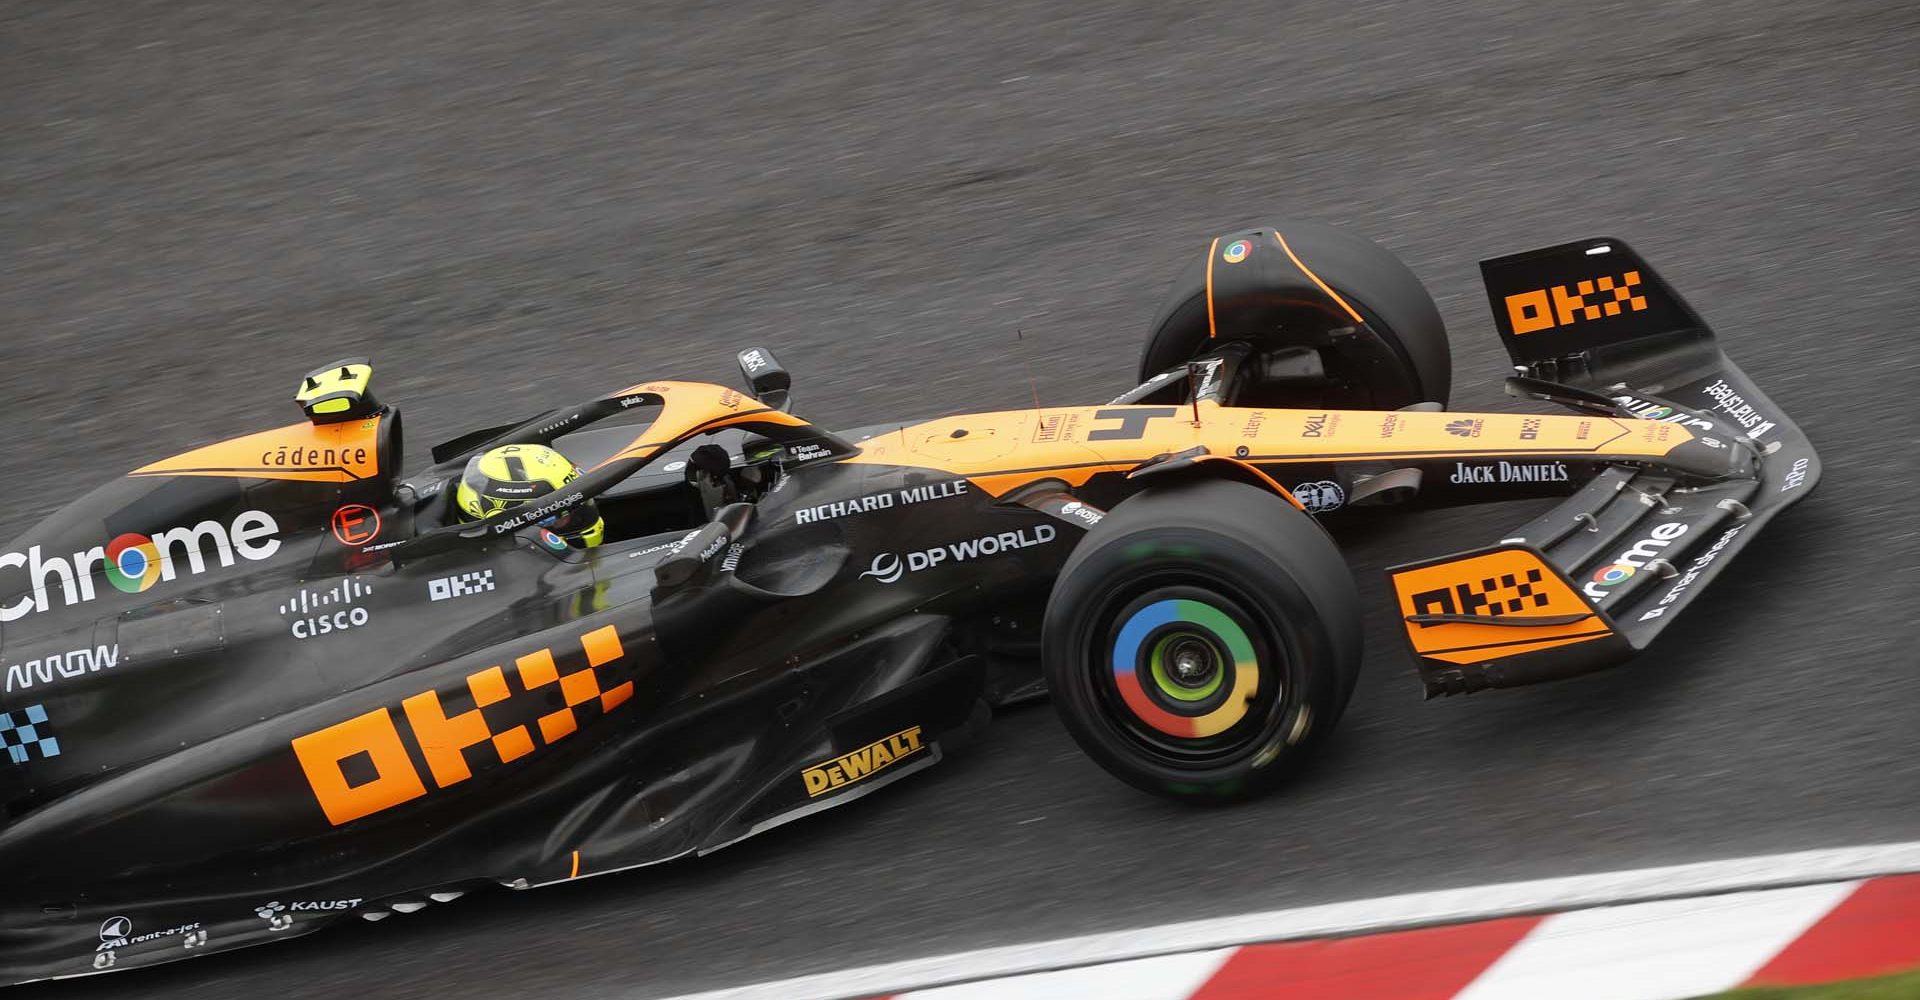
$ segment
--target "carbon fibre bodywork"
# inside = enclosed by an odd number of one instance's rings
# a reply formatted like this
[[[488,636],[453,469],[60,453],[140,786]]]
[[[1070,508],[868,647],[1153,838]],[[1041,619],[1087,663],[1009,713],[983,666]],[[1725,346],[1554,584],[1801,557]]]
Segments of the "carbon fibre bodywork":
[[[1039,693],[1034,635],[1048,588],[1079,538],[1133,493],[1188,476],[1224,476],[1262,485],[1316,515],[1369,506],[1398,510],[1562,495],[1563,505],[1490,547],[1392,570],[1406,635],[1430,695],[1550,679],[1618,662],[1648,642],[1774,513],[1812,490],[1820,469],[1807,440],[1719,352],[1703,323],[1618,241],[1589,241],[1487,265],[1502,336],[1529,378],[1516,391],[1569,404],[1576,415],[1233,407],[1235,389],[1271,366],[1244,342],[1222,342],[1108,404],[973,414],[831,434],[785,411],[785,377],[766,351],[742,352],[750,393],[705,383],[653,382],[451,442],[404,480],[397,411],[240,437],[136,470],[65,507],[0,554],[0,803],[0,977],[14,981],[115,970],[296,936],[355,914],[375,918],[488,885],[535,886],[711,851],[933,765],[982,726],[994,705]],[[555,443],[589,471],[552,497],[469,524],[448,518],[446,486],[468,455],[507,442]],[[1562,321],[1594,245],[1628,268],[1652,305]],[[575,550],[538,523],[591,502],[609,518],[608,544]],[[629,410],[651,418],[639,427],[594,426]]]

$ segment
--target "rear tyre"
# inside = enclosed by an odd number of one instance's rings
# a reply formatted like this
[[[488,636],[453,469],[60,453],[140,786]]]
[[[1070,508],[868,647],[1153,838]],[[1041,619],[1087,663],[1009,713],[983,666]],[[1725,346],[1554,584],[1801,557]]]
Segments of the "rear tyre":
[[[1260,795],[1288,775],[1333,727],[1351,694],[1359,670],[1361,641],[1357,592],[1347,567],[1329,537],[1310,517],[1263,489],[1225,480],[1199,480],[1148,490],[1122,503],[1080,542],[1055,583],[1046,611],[1042,640],[1044,668],[1053,703],[1073,737],[1096,762],[1120,779],[1150,792],[1187,800],[1231,801]]]
[[[1224,234],[1177,279],[1152,324],[1139,367],[1141,382],[1234,339],[1248,341],[1263,358],[1276,360],[1289,351],[1312,350],[1325,374],[1319,379],[1244,377],[1230,387],[1226,404],[1240,406],[1394,409],[1425,401],[1448,403],[1451,377],[1450,349],[1440,313],[1422,283],[1393,253],[1360,236],[1320,224],[1295,222]],[[1366,323],[1357,327],[1348,306]]]

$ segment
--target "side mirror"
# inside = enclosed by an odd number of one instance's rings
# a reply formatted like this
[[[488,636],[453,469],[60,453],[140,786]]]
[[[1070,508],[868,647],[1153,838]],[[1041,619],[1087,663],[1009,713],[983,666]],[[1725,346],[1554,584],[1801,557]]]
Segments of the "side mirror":
[[[790,404],[791,376],[769,349],[755,347],[737,353],[737,362],[751,394],[765,404],[777,410],[786,411]]]

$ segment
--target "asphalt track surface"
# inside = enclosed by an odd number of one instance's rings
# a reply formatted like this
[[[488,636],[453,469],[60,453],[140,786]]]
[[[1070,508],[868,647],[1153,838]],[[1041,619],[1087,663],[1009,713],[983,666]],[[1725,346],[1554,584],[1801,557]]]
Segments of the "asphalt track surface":
[[[1045,706],[1006,713],[975,751],[858,803],[701,860],[524,894],[498,893],[244,953],[20,991],[24,997],[650,996],[995,944],[1380,894],[1920,836],[1920,711],[1915,433],[1920,7],[1897,2],[1314,4],[992,3],[151,3],[75,0],[0,6],[0,401],[6,538],[83,485],[175,450],[289,419],[292,377],[340,355],[371,352],[416,444],[651,376],[728,378],[734,347],[771,344],[796,372],[798,411],[842,424],[959,409],[1103,400],[1128,383],[1145,323],[1178,263],[1225,227],[1302,216],[1350,226],[1396,249],[1434,290],[1454,336],[1457,408],[1509,409],[1475,260],[1589,234],[1629,239],[1695,302],[1733,355],[1822,449],[1827,478],[1636,665],[1563,685],[1424,703],[1387,617],[1382,566],[1492,539],[1531,511],[1482,508],[1376,527],[1347,538],[1374,636],[1355,704],[1318,768],[1279,797],[1239,809],[1195,811],[1134,794],[1081,757]]]

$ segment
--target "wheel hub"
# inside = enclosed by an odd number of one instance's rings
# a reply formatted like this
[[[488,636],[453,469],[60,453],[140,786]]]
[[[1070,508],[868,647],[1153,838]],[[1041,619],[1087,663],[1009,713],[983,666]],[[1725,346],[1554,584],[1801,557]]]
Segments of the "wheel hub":
[[[1185,687],[1202,687],[1219,670],[1219,661],[1209,643],[1194,637],[1181,637],[1170,644],[1169,655],[1172,676],[1175,681]]]

